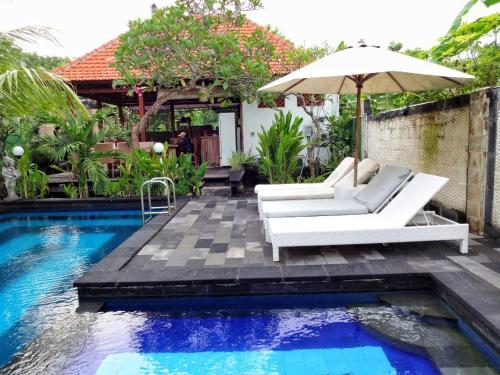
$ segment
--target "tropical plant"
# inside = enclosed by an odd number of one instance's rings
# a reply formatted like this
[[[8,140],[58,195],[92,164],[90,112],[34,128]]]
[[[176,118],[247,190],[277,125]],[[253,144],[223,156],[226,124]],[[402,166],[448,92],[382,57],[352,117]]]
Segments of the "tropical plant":
[[[63,190],[65,194],[68,198],[74,199],[79,197],[79,192],[77,188],[72,184],[67,184],[63,185]]]
[[[50,56],[42,56],[38,54],[33,52],[29,53],[27,52],[23,52],[21,57],[24,65],[28,68],[42,68],[47,70],[51,70],[67,63],[71,60],[68,57]]]
[[[18,162],[18,168],[21,174],[20,180],[20,184],[17,185],[20,196],[25,199],[34,198],[43,198],[48,192],[48,177],[44,172],[39,170],[37,165],[31,162],[30,151],[28,148]]]
[[[300,183],[318,183],[322,182],[326,180],[327,175],[317,175],[319,176],[308,177],[300,179],[299,178]]]
[[[241,170],[245,166],[250,166],[257,165],[257,157],[251,154],[251,150],[247,153],[240,151],[233,151],[229,157],[228,162],[230,166],[232,171],[237,171]]]
[[[0,118],[12,118],[30,115],[34,113],[55,115],[65,117],[77,112],[86,113],[85,109],[75,93],[66,81],[54,74],[40,67],[34,68],[24,67],[21,50],[15,44],[19,42],[33,42],[38,39],[42,38],[54,41],[49,29],[43,28],[27,27],[6,32],[0,32]]]
[[[282,110],[275,114],[273,122],[271,126],[268,130],[261,126],[261,131],[258,136],[259,138],[259,147],[257,148],[261,161],[259,166],[261,173],[267,177],[270,183],[286,183],[293,182],[293,174],[298,165],[298,155],[305,147],[302,142],[304,136],[300,128],[303,119],[299,117],[293,118],[291,111],[285,114]]]
[[[257,27],[252,33],[240,33],[239,29],[245,22],[243,11],[254,9],[261,6],[260,0],[176,0],[172,5],[155,11],[151,18],[144,20],[137,20],[129,22],[129,30],[120,37],[121,42],[115,53],[115,66],[123,78],[114,82],[114,86],[124,86],[129,88],[129,94],[156,91],[163,89],[132,131],[132,142],[137,145],[140,132],[145,129],[151,117],[168,101],[177,93],[196,90],[200,96],[212,102],[218,101],[223,106],[230,103],[230,98],[238,97],[244,100],[254,100],[257,96],[257,89],[270,80],[271,76],[268,62],[275,60],[275,50],[271,42],[272,34]]]
[[[179,162],[179,171],[176,177],[177,185],[188,189],[188,195],[192,193],[198,196],[201,194],[201,189],[203,185],[204,181],[204,177],[208,163],[204,161],[197,169],[192,163],[191,154],[184,154],[179,156],[178,160]]]
[[[115,157],[117,158],[121,156],[119,152],[115,151],[95,151],[94,148],[97,143],[112,139],[120,138],[121,139],[125,138],[129,135],[122,129],[114,127],[107,127],[106,122],[110,120],[108,116],[109,112],[105,110],[97,111],[89,117],[82,117],[78,115],[71,117],[64,121],[56,118],[52,122],[60,120],[57,124],[59,128],[55,135],[51,136],[44,136],[39,139],[40,144],[52,148],[53,152],[53,160],[58,163],[68,164],[77,181],[78,194],[80,198],[87,198],[89,194],[88,181],[92,182],[94,192],[98,194],[103,192],[108,176],[104,165],[101,160],[104,158]],[[102,127],[98,125],[102,123]]]
[[[324,102],[331,99],[323,95],[314,95],[310,96],[310,100],[305,100],[304,94],[297,94],[298,99],[302,102],[301,107],[311,120],[313,129],[306,147],[306,159],[310,177],[317,175],[318,158],[314,156],[319,154],[318,150],[321,144],[321,140],[324,129],[321,119],[329,115],[325,110]],[[322,46],[302,47],[289,50],[283,60],[286,61],[286,71],[294,71],[314,61],[324,57],[334,52],[345,48],[345,44],[342,42],[335,48],[325,42]]]
[[[41,38],[48,40],[55,41],[51,34],[49,29],[40,27],[26,27],[5,32],[0,32],[0,153],[4,154],[6,139],[18,129],[16,125],[23,116],[30,116],[34,114],[55,115],[63,118],[78,112],[85,114],[86,110],[68,83],[61,78],[43,68],[26,66],[21,49],[17,46],[21,42],[33,42]],[[4,178],[0,174],[0,186]]]
[[[180,195],[200,194],[203,183],[203,179],[208,163],[204,163],[197,168],[193,166],[190,154],[184,154],[177,157],[175,153],[167,153],[168,145],[165,145],[163,154],[159,155],[139,149],[132,150],[123,161],[119,167],[120,175],[117,181],[108,181],[105,186],[103,194],[107,196],[136,196],[140,194],[140,188],[143,183],[151,178],[164,176],[170,178],[174,181],[176,189],[176,193]],[[159,186],[152,187],[153,194],[161,194],[163,189]]]
[[[439,39],[440,43],[431,49],[432,58],[435,60],[441,60],[442,58],[455,56],[469,48],[475,42],[484,36],[491,32],[496,32],[499,25],[499,14],[495,13],[485,17],[482,17],[470,23],[463,22],[463,18],[479,0],[468,0],[456,17],[446,35]],[[489,7],[500,2],[500,0],[480,0],[484,5]]]
[[[349,110],[341,110],[339,116],[332,115],[327,117],[326,126],[326,137],[323,141],[322,147],[323,146],[328,148],[330,157],[328,161],[321,168],[323,173],[333,171],[344,158],[352,155],[353,151],[353,123],[351,114]]]

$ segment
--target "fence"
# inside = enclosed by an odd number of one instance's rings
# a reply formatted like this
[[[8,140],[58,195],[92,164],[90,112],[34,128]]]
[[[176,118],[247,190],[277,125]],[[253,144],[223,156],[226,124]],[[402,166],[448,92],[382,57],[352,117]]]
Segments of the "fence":
[[[451,180],[436,197],[432,203],[441,210],[443,215],[462,222],[467,221],[470,225],[471,231],[477,233],[486,233],[494,237],[500,237],[500,134],[497,130],[499,108],[498,97],[499,87],[494,87],[446,100],[422,104],[367,117],[363,125],[362,150],[364,155],[376,160],[382,165],[408,166],[415,172],[422,172],[446,176]]]

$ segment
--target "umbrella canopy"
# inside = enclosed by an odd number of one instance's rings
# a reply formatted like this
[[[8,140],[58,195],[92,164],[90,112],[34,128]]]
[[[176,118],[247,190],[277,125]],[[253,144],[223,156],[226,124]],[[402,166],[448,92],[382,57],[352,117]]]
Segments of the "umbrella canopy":
[[[433,63],[415,58],[385,49],[366,45],[361,40],[359,48],[348,48],[323,58],[291,73],[259,89],[259,91],[289,93],[320,94],[357,94],[356,122],[354,154],[355,161],[354,186],[356,186],[357,174],[357,145],[360,123],[360,104],[361,92],[370,93],[387,93],[432,90],[459,86],[474,78],[473,76]]]
[[[348,77],[360,76],[372,76],[363,83],[363,92],[370,93],[386,93],[416,91],[447,88],[461,85],[474,78],[473,76],[433,63],[381,48],[365,46],[367,47],[350,48],[337,52],[314,62],[283,77],[261,88],[261,91],[316,94],[357,94],[356,82]]]

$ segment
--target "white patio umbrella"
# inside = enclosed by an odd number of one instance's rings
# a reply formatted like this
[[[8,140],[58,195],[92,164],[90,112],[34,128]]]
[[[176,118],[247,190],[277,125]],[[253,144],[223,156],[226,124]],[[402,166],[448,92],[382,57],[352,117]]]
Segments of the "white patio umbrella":
[[[354,186],[356,186],[358,157],[357,153],[360,122],[360,110],[361,92],[370,93],[386,93],[416,91],[421,91],[446,88],[459,86],[474,78],[473,76],[433,63],[422,60],[381,48],[367,45],[362,40],[358,48],[349,48],[329,55],[289,74],[259,89],[261,91],[287,93],[318,94],[357,94],[356,120],[354,152],[355,165],[354,172]]]

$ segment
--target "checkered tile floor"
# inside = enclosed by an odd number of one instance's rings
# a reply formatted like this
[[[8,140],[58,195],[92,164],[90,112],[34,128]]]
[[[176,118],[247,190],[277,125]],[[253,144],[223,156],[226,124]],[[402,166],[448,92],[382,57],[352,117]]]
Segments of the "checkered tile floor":
[[[400,262],[402,267],[409,267],[417,272],[456,272],[466,270],[500,289],[500,244],[494,241],[471,235],[470,254],[463,256],[458,251],[458,244],[447,242],[396,244],[385,247],[379,245],[303,248],[294,248],[282,249],[281,262],[272,262],[272,246],[265,242],[261,223],[258,216],[256,199],[249,199],[218,201],[192,200],[148,242],[133,259],[134,263],[142,264],[141,270],[159,270],[182,266],[193,267],[225,267],[304,265],[343,264],[363,263],[381,267],[388,262]]]

